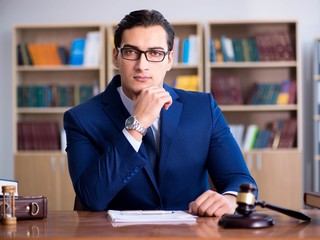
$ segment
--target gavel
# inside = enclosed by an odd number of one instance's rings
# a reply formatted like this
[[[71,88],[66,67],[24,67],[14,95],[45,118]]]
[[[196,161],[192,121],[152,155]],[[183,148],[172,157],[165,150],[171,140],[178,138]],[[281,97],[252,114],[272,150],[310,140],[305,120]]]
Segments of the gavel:
[[[256,186],[250,183],[244,183],[239,186],[240,191],[238,192],[237,201],[238,206],[235,214],[230,214],[222,216],[218,223],[219,226],[226,228],[260,228],[269,227],[274,225],[273,219],[269,216],[265,214],[258,214],[254,213],[255,206],[259,206],[263,208],[267,208],[284,214],[297,219],[310,222],[311,218],[300,212],[292,210],[269,204],[264,201],[256,200],[256,197],[254,193],[256,190]]]

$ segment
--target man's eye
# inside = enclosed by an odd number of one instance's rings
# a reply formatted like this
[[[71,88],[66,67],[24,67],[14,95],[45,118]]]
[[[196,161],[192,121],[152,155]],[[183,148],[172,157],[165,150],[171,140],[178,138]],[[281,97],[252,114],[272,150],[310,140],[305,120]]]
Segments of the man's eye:
[[[137,55],[137,51],[133,49],[125,49],[124,52],[126,55]]]
[[[162,51],[152,50],[148,52],[150,53],[149,54],[152,56],[162,56],[163,54],[163,52]]]

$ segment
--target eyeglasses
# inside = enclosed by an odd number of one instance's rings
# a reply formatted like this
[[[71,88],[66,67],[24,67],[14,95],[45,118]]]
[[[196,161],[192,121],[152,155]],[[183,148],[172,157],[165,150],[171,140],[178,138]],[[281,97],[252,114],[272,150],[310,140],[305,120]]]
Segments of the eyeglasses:
[[[163,61],[165,57],[170,51],[164,52],[166,51],[158,50],[153,50],[143,51],[133,48],[126,47],[122,48],[117,48],[120,53],[121,51],[121,55],[123,59],[133,61],[140,59],[142,53],[143,54],[144,54],[148,62],[161,62]]]

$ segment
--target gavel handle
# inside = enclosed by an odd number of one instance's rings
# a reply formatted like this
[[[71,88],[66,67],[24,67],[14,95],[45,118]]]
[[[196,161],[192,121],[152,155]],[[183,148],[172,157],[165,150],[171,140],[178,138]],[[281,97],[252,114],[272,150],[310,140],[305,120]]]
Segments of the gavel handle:
[[[284,214],[292,217],[295,218],[305,221],[310,221],[311,219],[311,218],[305,215],[300,212],[299,212],[292,210],[284,208],[283,208],[269,204],[263,201],[257,200],[256,201],[256,205],[263,207],[261,208],[266,208],[271,209]]]

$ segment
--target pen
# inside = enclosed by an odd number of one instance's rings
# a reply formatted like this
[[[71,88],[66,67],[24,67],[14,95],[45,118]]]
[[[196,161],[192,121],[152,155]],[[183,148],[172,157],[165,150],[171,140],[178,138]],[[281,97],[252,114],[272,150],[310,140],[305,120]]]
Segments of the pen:
[[[129,210],[127,211],[121,211],[120,214],[125,215],[159,215],[168,214],[172,214],[175,212],[173,211],[154,210]]]

